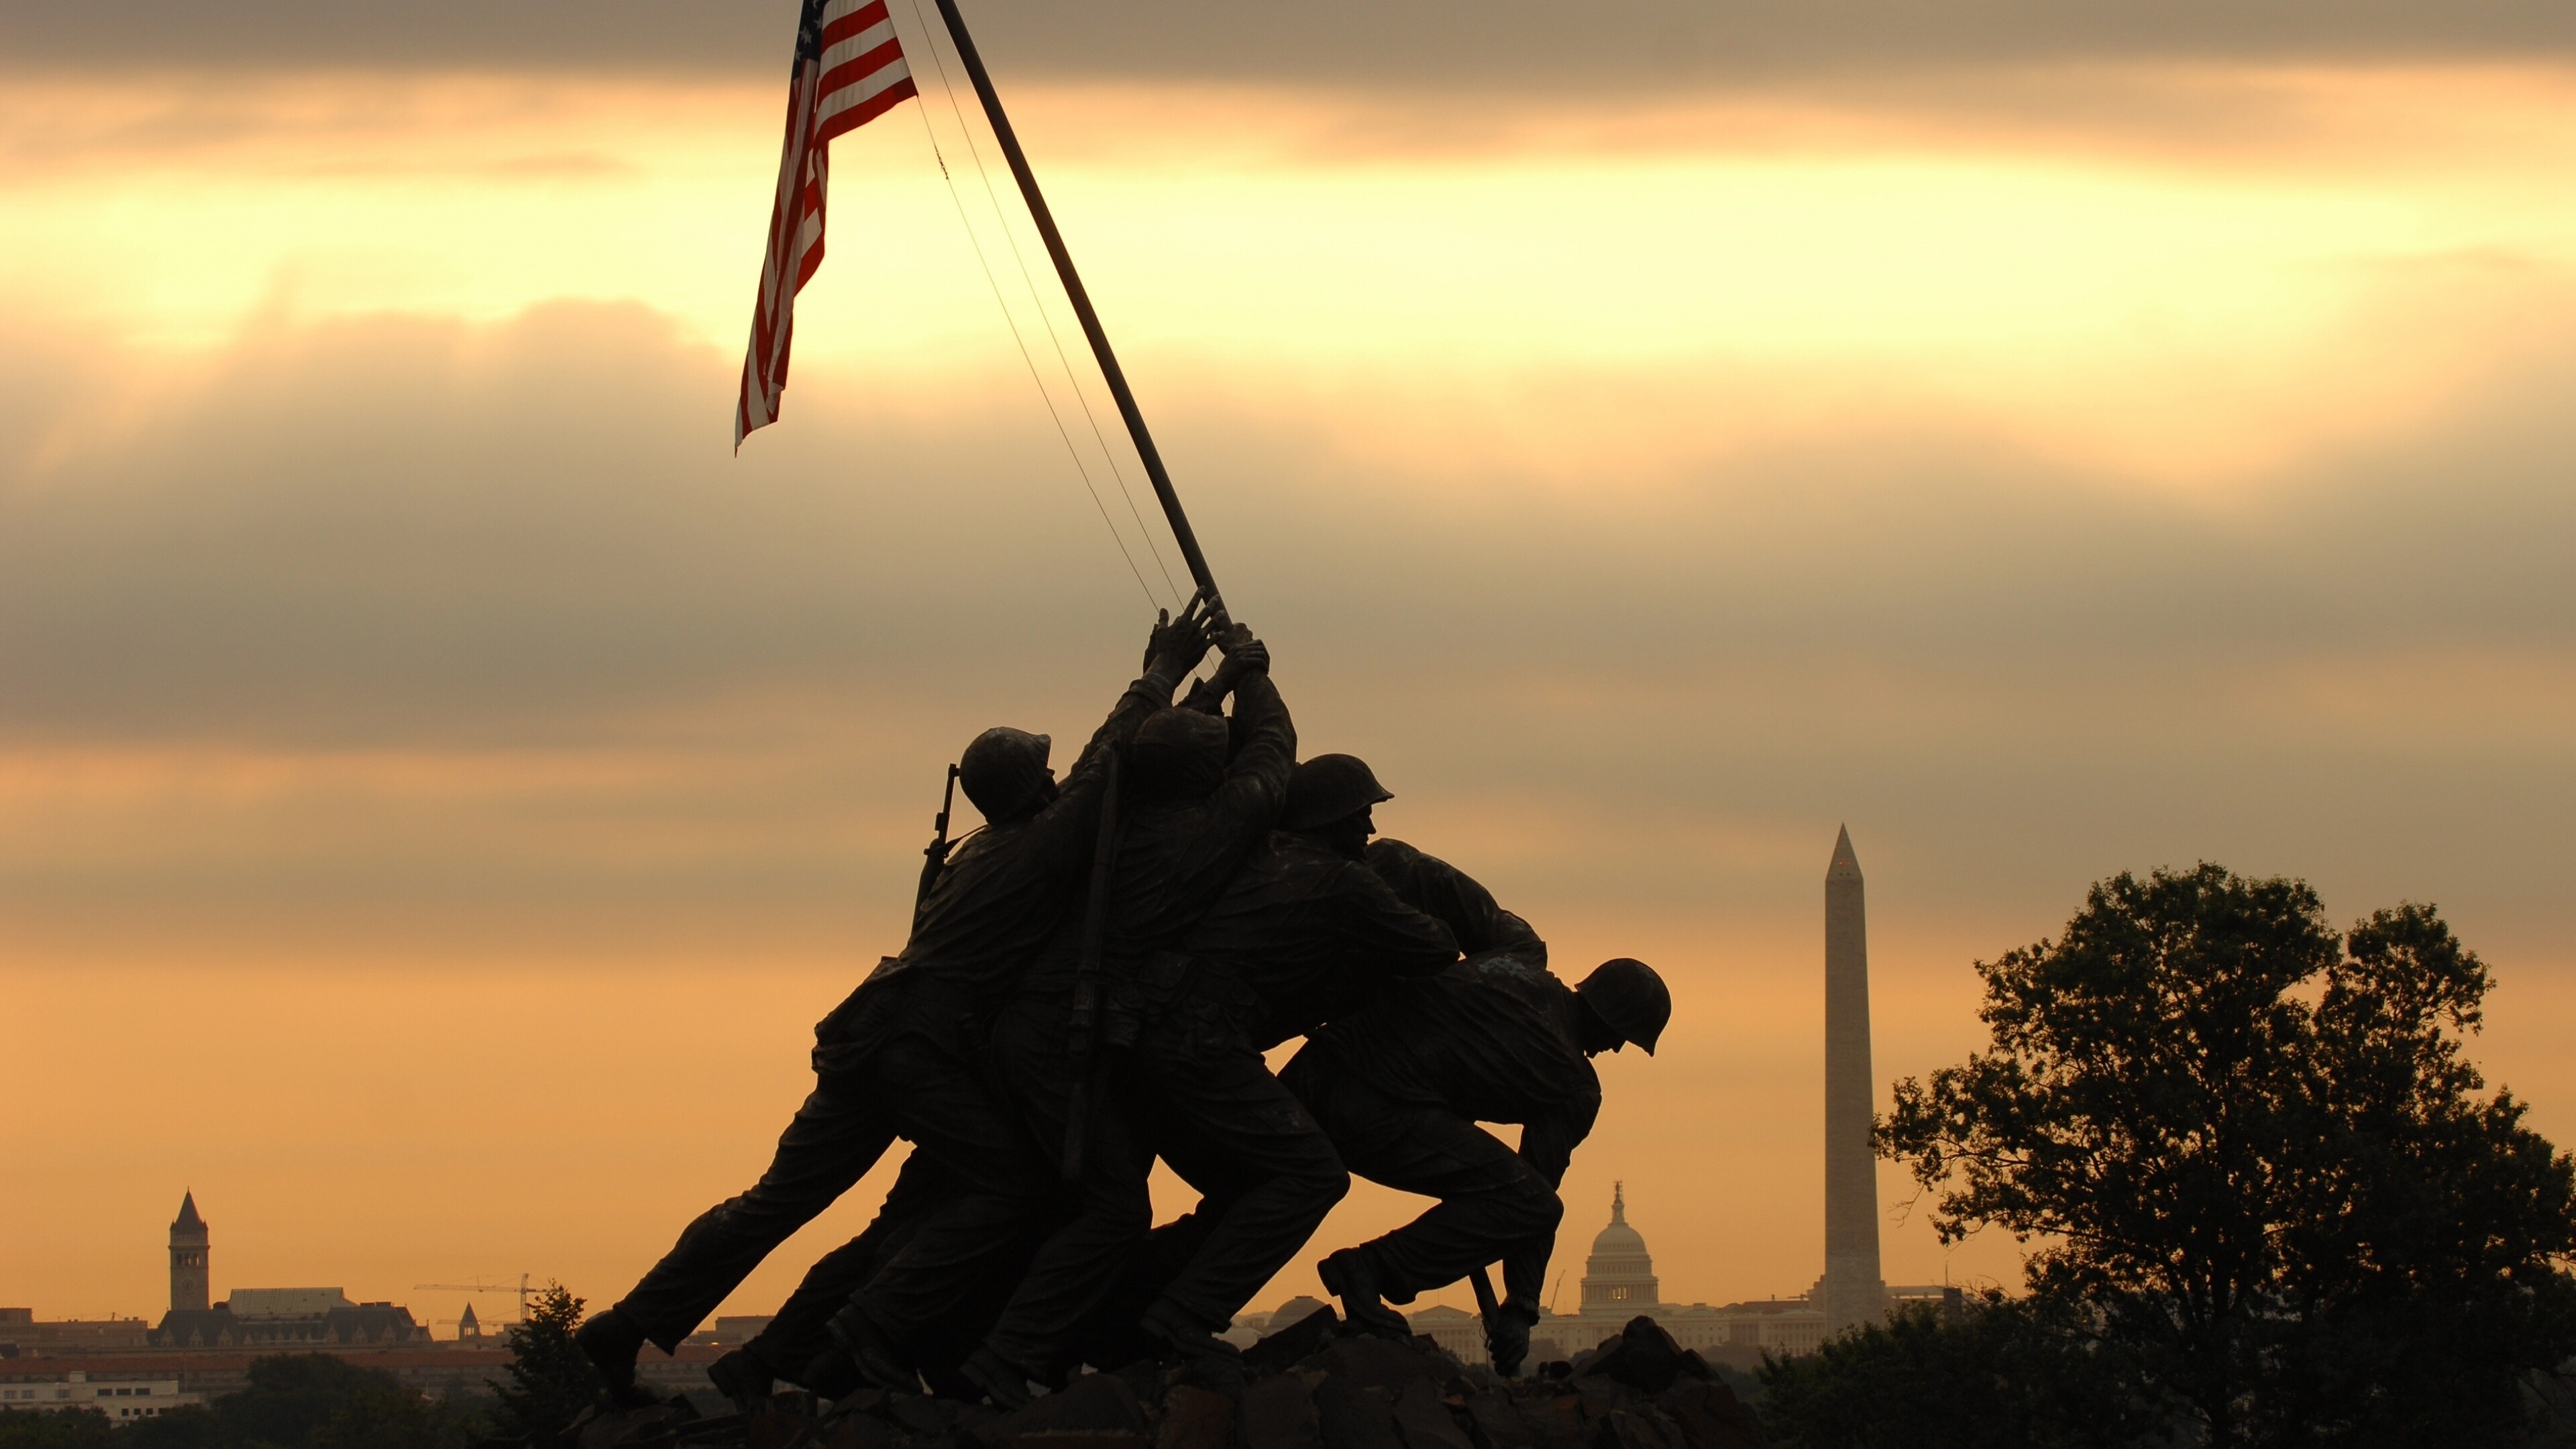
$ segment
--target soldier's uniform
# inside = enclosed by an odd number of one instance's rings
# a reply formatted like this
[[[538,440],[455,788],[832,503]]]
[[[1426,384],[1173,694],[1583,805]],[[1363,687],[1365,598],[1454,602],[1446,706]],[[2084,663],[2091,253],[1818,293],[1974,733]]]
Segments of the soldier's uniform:
[[[1545,963],[1544,943],[1522,917],[1501,907],[1487,887],[1453,866],[1398,839],[1382,838],[1371,841],[1365,849],[1365,862],[1402,902],[1437,919],[1450,929],[1462,954],[1471,955],[1512,947]]]
[[[1157,1130],[1185,1131],[1255,1180],[1224,1230],[1212,1234],[1170,1297],[1210,1332],[1223,1330],[1231,1312],[1214,1317],[1188,1304],[1217,1302],[1247,1275],[1246,1296],[1288,1259],[1347,1187],[1347,1177],[1318,1126],[1253,1054],[1235,1050],[1234,1002],[1202,980],[1173,949],[1268,839],[1294,762],[1294,724],[1267,673],[1251,673],[1236,685],[1233,731],[1239,742],[1213,789],[1195,798],[1137,805],[1123,832],[1106,907],[1101,967],[1109,999],[1103,1023],[1103,1050],[1125,1049],[1118,1082],[1090,1105],[1075,1219],[1045,1243],[986,1344],[991,1356],[1013,1371],[1045,1380],[1063,1373],[1077,1325],[1097,1306],[1152,1225],[1147,1183],[1152,1155],[1131,1107],[1141,1097],[1154,1098]],[[1061,1149],[1079,1086],[1066,1049],[1083,911],[1075,910],[996,1024],[992,1049],[997,1070],[1051,1155]]]
[[[1309,1139],[1318,1127],[1270,1072],[1262,1053],[1367,1003],[1384,981],[1439,972],[1458,958],[1450,929],[1406,903],[1372,870],[1299,833],[1276,832],[1182,941],[1190,981],[1182,1000],[1145,1025],[1127,1071],[1147,1142],[1206,1198],[1197,1210],[1199,1243],[1160,1295],[1201,1324],[1219,1331],[1296,1251],[1337,1198],[1275,1175],[1281,1138]]]
[[[1585,1050],[1578,997],[1545,968],[1545,948],[1518,918],[1493,906],[1491,895],[1446,864],[1391,840],[1370,847],[1371,864],[1386,869],[1413,902],[1448,914],[1453,931],[1484,949],[1435,977],[1389,983],[1376,1002],[1321,1029],[1280,1074],[1327,1129],[1349,1169],[1378,1183],[1441,1200],[1412,1223],[1361,1246],[1378,1288],[1391,1301],[1403,1303],[1500,1258],[1508,1296],[1524,1304],[1536,1304],[1562,1209],[1556,1193],[1573,1151],[1590,1131],[1602,1103],[1599,1081]],[[1523,1125],[1517,1151],[1478,1126],[1480,1121]]]
[[[741,1348],[748,1359],[772,1377],[796,1380],[802,1368],[834,1348],[829,1323],[913,1238],[920,1228],[946,1211],[958,1190],[925,1154],[909,1156],[875,1217],[859,1236],[819,1258],[766,1326]],[[1055,1224],[1049,1217],[1031,1222],[1012,1250],[995,1256],[976,1276],[952,1284],[940,1316],[905,1340],[905,1357],[937,1393],[972,1398],[974,1387],[956,1376],[956,1368],[988,1332],[1035,1249]]]
[[[939,1315],[953,1284],[989,1275],[1049,1208],[1047,1160],[1017,1115],[1001,1108],[988,1089],[982,1054],[983,1025],[1066,913],[1094,848],[1108,751],[1168,702],[1186,667],[1158,662],[1125,693],[1045,807],[989,827],[962,842],[922,901],[904,954],[888,959],[817,1027],[815,1088],[794,1116],[760,1182],[691,1222],[674,1247],[613,1310],[666,1351],[676,1346],[780,1243],[851,1187],[899,1136],[912,1142],[943,1188],[942,1209],[914,1227],[860,1291],[851,1308],[889,1344],[900,1345]],[[803,1365],[774,1364],[785,1375]]]
[[[1205,1036],[1204,1048],[1190,1049],[1169,1019],[1148,1026],[1140,1047],[1161,1062],[1196,1062],[1199,1051],[1228,1058],[1240,1071],[1260,1062],[1262,1052],[1373,1001],[1385,980],[1436,973],[1457,960],[1451,929],[1402,900],[1379,874],[1306,834],[1278,830],[1184,940],[1195,995],[1215,1006],[1223,1019],[1193,1018]],[[1204,1255],[1212,1239],[1221,1253],[1231,1246],[1216,1234],[1259,1180],[1223,1148],[1190,1128],[1184,1113],[1164,1111],[1155,1090],[1137,1091],[1130,1107],[1148,1146],[1203,1196],[1192,1212],[1157,1227],[1080,1333],[1078,1352],[1094,1363],[1116,1364],[1155,1350],[1133,1327],[1149,1305],[1177,1285],[1194,1313],[1239,1312],[1230,1295],[1255,1291],[1275,1240],[1264,1240],[1261,1255],[1230,1263]],[[1133,1075],[1151,1079],[1151,1060]]]

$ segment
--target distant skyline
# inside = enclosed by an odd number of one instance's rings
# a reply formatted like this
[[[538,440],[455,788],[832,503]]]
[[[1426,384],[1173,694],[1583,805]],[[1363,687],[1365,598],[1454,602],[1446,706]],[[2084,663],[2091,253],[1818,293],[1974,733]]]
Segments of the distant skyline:
[[[1327,25],[1137,0],[1073,14],[999,0],[970,8],[1231,602],[1269,638],[1307,750],[1362,753],[1393,790],[1381,828],[1461,864],[1537,925],[1566,971],[1633,954],[1666,972],[1678,1010],[1660,1055],[1604,1058],[1608,1107],[1568,1178],[1563,1268],[1617,1178],[1674,1294],[1714,1302],[1804,1291],[1822,1268],[1820,877],[1841,821],[1868,862],[1876,1088],[1957,1060],[1981,1041],[1970,962],[2056,932],[2100,876],[2201,860],[2314,880],[2334,918],[2431,899],[2500,977],[2475,1054],[2557,1140],[2576,1142],[2575,1016],[2576,538],[2576,192],[2576,23],[2563,5],[2358,6],[2326,34],[2307,8],[1988,5],[1935,33],[1903,6],[1534,8],[1527,32],[1446,2]],[[1133,671],[1161,570],[1122,564],[1031,386],[923,137],[935,125],[973,216],[982,188],[940,91],[837,149],[831,260],[804,300],[784,419],[731,457],[727,424],[773,171],[790,5],[765,0],[712,31],[703,6],[466,6],[441,20],[283,0],[207,12],[154,4],[0,16],[0,701],[0,1301],[78,1317],[156,1304],[170,1204],[191,1186],[218,1229],[214,1286],[335,1282],[360,1299],[525,1269],[597,1299],[629,1284],[691,1214],[750,1180],[806,1079],[811,1025],[900,934],[943,765],[997,721],[1080,739]],[[1937,1247],[1901,1174],[1880,1168],[1883,1276],[1898,1283],[2011,1279],[2012,1243]],[[761,1310],[873,1210],[887,1167],[753,1279],[728,1311]],[[1315,1290],[1312,1259],[1403,1219],[1410,1203],[1362,1186],[1257,1303]]]

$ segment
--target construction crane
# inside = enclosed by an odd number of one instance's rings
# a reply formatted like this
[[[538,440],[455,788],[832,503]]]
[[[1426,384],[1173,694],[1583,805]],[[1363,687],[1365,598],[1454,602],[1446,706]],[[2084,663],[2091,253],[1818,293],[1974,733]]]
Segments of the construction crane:
[[[516,1294],[518,1315],[514,1321],[521,1323],[526,1321],[528,1300],[532,1293],[540,1291],[531,1287],[531,1274],[521,1273],[515,1286],[505,1282],[493,1283],[480,1280],[467,1284],[445,1283],[426,1283],[413,1285],[414,1290],[462,1291],[471,1294]]]

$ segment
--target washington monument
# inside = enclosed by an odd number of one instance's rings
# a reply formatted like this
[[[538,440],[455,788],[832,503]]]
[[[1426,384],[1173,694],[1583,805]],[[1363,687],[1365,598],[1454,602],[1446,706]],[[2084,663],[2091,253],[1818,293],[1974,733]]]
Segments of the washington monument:
[[[1838,1333],[1853,1325],[1879,1322],[1885,1311],[1885,1288],[1881,1273],[1874,1157],[1871,1141],[1874,1100],[1863,879],[1846,828],[1839,833],[1825,880],[1826,1051],[1825,1056],[1825,1269],[1821,1286],[1827,1333]]]

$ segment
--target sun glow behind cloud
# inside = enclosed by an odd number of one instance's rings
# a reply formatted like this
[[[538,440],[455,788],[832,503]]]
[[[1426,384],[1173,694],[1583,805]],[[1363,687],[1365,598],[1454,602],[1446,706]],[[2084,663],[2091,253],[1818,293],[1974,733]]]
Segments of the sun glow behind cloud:
[[[2299,80],[2297,124],[2242,141],[2226,159],[2003,134],[1894,110],[1860,125],[1817,105],[1625,117],[1522,117],[1481,149],[1438,135],[1408,149],[1401,121],[1332,95],[1276,96],[1256,120],[1227,93],[1038,91],[1020,99],[1034,136],[1071,138],[1048,177],[1096,292],[1148,384],[1316,399],[1324,426],[1475,469],[1514,460],[1541,470],[1653,469],[1746,439],[1813,430],[1856,408],[1974,421],[2075,466],[2167,484],[2227,485],[2343,435],[2405,425],[2481,381],[2530,342],[2534,291],[2564,298],[2576,259],[2576,200],[2525,178],[2568,159],[2547,120],[2569,97],[2530,78],[2435,74]],[[1,99],[0,244],[17,260],[0,287],[12,315],[102,330],[141,348],[183,353],[287,322],[388,310],[493,320],[557,297],[642,300],[719,350],[738,346],[774,157],[773,98],[764,88],[361,77],[185,87],[34,85]],[[831,258],[800,312],[800,378],[857,370],[870,388],[935,395],[961,374],[1018,365],[910,106],[839,145]],[[2334,132],[2385,129],[2367,99],[2378,96],[2524,147],[2357,166]],[[976,171],[936,88],[929,108],[1005,293],[1030,321],[1018,263],[1045,270],[1033,240],[1008,253]],[[2230,93],[2222,78],[2190,76],[2164,104]],[[1594,412],[1583,395],[1596,379],[1622,396]],[[2257,72],[2234,86],[2269,96],[2285,83]]]

